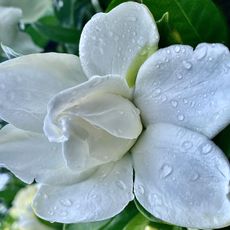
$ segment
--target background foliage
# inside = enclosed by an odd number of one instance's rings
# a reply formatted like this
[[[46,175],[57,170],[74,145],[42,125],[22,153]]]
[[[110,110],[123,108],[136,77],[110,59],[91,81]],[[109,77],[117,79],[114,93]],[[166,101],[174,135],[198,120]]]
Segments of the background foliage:
[[[136,2],[140,2],[146,4],[156,20],[160,34],[160,42],[159,47],[165,47],[172,44],[187,44],[194,47],[201,42],[220,42],[229,47],[230,45],[229,35],[230,15],[230,1],[224,0],[141,0]],[[108,12],[120,3],[125,2],[125,0],[53,0],[53,13],[41,18],[37,21],[31,24],[24,25],[24,31],[29,34],[35,43],[44,49],[44,52],[61,52],[72,53],[78,55],[78,45],[82,29],[89,19],[97,12]],[[164,223],[152,216],[143,209],[137,201],[134,201],[129,204],[122,213],[108,220],[93,223],[64,225],[47,223],[41,220],[44,224],[51,226],[53,229],[80,230],[157,230],[181,230],[186,228],[168,225]],[[5,169],[0,169],[0,229],[9,230],[14,220],[7,214],[16,193],[26,185],[21,182]],[[214,138],[214,142],[222,149],[228,158],[230,158],[230,125]],[[8,178],[6,185],[1,185],[1,182]],[[4,56],[0,56],[0,61],[6,60]],[[2,121],[0,126],[4,126],[6,123]]]

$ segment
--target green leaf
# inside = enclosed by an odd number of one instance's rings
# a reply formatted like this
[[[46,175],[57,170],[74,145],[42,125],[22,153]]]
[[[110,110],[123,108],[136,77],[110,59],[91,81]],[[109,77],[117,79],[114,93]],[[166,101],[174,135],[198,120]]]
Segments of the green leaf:
[[[161,37],[166,37],[168,42],[166,45],[172,44],[176,42],[190,45],[195,46],[199,43],[204,42],[216,42],[227,43],[229,38],[228,29],[224,16],[222,14],[211,0],[194,0],[190,1],[186,0],[166,0],[162,1],[154,0],[143,0],[143,3],[147,6],[154,16],[156,20],[160,20],[167,11],[169,15],[168,21],[170,30],[167,34],[161,34],[160,33]]]
[[[148,226],[150,221],[146,218],[140,213],[136,215],[124,228],[124,230],[145,230],[146,228],[146,226]]]
[[[230,125],[227,127],[214,138],[213,140],[223,151],[227,156],[229,159],[230,157],[230,144],[229,140],[230,134]]]
[[[80,33],[78,30],[74,29],[66,28],[59,26],[43,25],[45,24],[40,23],[36,23],[32,25],[32,27],[49,40],[58,42],[63,43],[78,43],[80,38]]]
[[[198,44],[202,42],[214,42],[218,43],[219,42],[227,44],[229,40],[229,33],[225,18],[222,13],[215,5],[211,0],[194,0],[190,1],[186,0],[165,0],[161,1],[157,0],[143,0],[137,1],[146,5],[149,9],[158,23],[158,27],[160,34],[160,47],[164,47],[173,44],[178,43],[183,44],[187,44],[195,47]],[[106,11],[109,11],[121,3],[127,1],[121,0],[112,0]]]

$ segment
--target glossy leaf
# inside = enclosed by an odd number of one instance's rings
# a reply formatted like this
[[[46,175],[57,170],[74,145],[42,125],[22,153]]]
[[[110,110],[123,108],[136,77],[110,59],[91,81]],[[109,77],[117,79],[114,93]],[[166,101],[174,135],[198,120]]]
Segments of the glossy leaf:
[[[46,25],[39,23],[35,23],[34,25],[33,23],[33,28],[41,33],[42,35],[50,40],[62,43],[76,43],[79,41],[80,37],[80,33],[78,30],[74,29],[66,28],[58,26],[54,26]]]

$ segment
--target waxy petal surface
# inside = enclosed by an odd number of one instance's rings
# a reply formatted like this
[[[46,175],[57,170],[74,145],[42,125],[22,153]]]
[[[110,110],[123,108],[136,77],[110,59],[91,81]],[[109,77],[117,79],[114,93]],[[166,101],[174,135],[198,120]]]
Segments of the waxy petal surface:
[[[140,109],[143,121],[145,126],[159,122],[163,122],[170,123],[189,128],[202,133],[209,137],[213,137],[227,125],[230,121],[230,57],[229,51],[223,44],[204,44],[199,45],[194,51],[191,46],[175,45],[159,50],[146,61],[141,68],[138,74],[134,96],[136,105]]]
[[[85,26],[82,33],[80,43],[80,57],[83,68],[86,74],[89,78],[95,75],[117,74],[123,77],[127,77],[131,81],[135,80],[136,74],[140,66],[150,54],[156,50],[159,39],[159,36],[155,22],[148,8],[144,5],[132,2],[128,2],[121,4],[108,13],[100,13],[95,15]]]
[[[137,199],[144,208],[158,218],[172,224],[186,227],[208,229],[224,227],[230,224],[230,211],[229,188],[230,170],[228,160],[220,149],[211,141],[203,135],[185,128],[168,124],[159,123],[148,127],[132,150],[132,154],[134,162],[135,178],[134,192]]]
[[[20,57],[4,62],[0,64],[0,96],[1,100],[0,105],[0,117],[4,120],[22,129],[38,132],[42,132],[43,122],[47,109],[48,101],[57,93],[62,90],[78,84],[84,81],[85,79],[80,66],[79,59],[75,56],[68,54],[47,53],[45,54],[33,54]]]
[[[63,223],[90,222],[103,220],[111,217],[122,211],[129,202],[133,199],[133,195],[132,191],[133,187],[133,172],[130,156],[126,156],[120,160],[114,163],[107,164],[101,167],[91,176],[87,179],[83,180],[75,185],[62,187],[48,186],[42,186],[38,192],[33,203],[33,207],[35,210],[36,214],[42,218],[52,222],[55,221]]]

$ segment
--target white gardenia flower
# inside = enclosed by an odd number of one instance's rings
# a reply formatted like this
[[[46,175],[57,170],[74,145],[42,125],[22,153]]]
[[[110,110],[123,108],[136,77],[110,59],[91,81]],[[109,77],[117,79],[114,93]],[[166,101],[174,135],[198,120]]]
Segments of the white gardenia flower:
[[[43,50],[36,45],[35,45],[29,35],[21,31],[18,26],[19,23],[31,23],[36,21],[48,11],[50,11],[52,4],[52,0],[38,0],[40,1],[34,0],[0,0],[0,42],[4,45],[8,46],[13,49],[17,52],[22,54],[37,53]]]
[[[33,208],[38,216],[52,222],[72,223],[97,221],[109,218],[119,213],[135,197],[145,209],[158,218],[173,224],[194,228],[215,228],[230,225],[230,205],[228,196],[230,173],[229,163],[222,151],[209,139],[213,137],[230,122],[230,67],[230,55],[228,49],[220,44],[200,44],[194,51],[191,46],[177,45],[162,49],[151,55],[156,49],[159,37],[153,17],[144,5],[132,2],[128,2],[120,5],[107,14],[96,14],[87,24],[83,30],[80,42],[80,59],[74,55],[53,53],[26,55],[0,64],[0,83],[1,92],[0,117],[10,123],[0,131],[0,162],[26,183],[31,183],[35,180],[41,185],[33,202]]]
[[[9,211],[9,215],[13,217],[15,220],[12,225],[10,229],[13,230],[51,230],[53,229],[41,223],[37,218],[34,213],[31,205],[34,197],[37,191],[37,189],[36,185],[28,185],[28,186],[20,190],[16,195],[14,199],[13,204]]]

